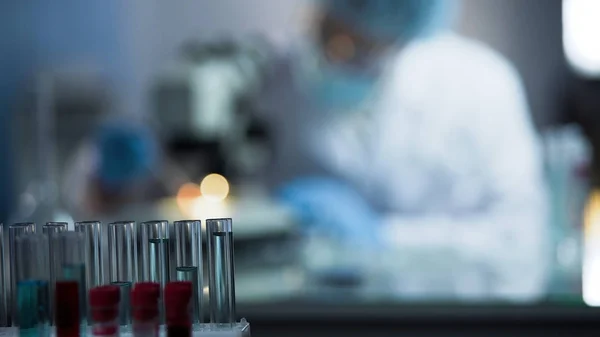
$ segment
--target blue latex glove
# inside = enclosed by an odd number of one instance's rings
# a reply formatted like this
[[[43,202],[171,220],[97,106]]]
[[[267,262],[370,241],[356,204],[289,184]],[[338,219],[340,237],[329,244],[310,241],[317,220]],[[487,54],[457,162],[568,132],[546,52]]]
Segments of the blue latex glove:
[[[379,245],[380,241],[378,233],[380,220],[378,215],[369,206],[366,202],[356,191],[342,183],[332,179],[315,177],[297,179],[284,185],[277,191],[277,195],[283,203],[292,207],[304,226],[315,226],[317,230],[322,230],[326,233],[347,243],[369,246]]]
[[[156,160],[156,149],[154,141],[149,131],[140,127],[113,123],[102,126],[96,140],[97,145],[99,150],[100,160],[97,174],[102,184],[109,189],[114,189],[124,185],[129,182],[145,177],[149,172]]]

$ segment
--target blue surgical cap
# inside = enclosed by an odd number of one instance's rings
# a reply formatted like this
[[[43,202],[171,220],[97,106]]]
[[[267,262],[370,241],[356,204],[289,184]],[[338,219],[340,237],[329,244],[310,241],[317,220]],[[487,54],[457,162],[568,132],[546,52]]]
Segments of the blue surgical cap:
[[[356,27],[359,32],[377,38],[384,38],[396,40],[406,40],[429,35],[450,24],[456,4],[454,0],[324,0],[326,8],[330,15]]]
[[[97,172],[102,183],[109,188],[114,188],[139,178],[145,177],[155,163],[157,152],[156,145],[150,131],[142,127],[111,122],[101,126],[96,140],[99,151],[100,159],[99,167]]]

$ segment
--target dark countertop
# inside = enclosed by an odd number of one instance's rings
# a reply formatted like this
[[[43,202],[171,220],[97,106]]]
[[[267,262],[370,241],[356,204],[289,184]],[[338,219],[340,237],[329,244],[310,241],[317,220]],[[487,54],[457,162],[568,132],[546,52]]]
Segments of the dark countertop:
[[[284,336],[288,337],[303,336],[318,337],[322,336],[367,337],[392,336],[508,336],[512,337],[525,336],[600,336],[600,308],[591,308],[577,304],[561,305],[553,303],[543,303],[527,306],[501,305],[472,305],[408,303],[379,303],[361,304],[357,303],[331,304],[309,301],[296,300],[265,304],[242,305],[238,306],[238,313],[250,320],[253,336]]]

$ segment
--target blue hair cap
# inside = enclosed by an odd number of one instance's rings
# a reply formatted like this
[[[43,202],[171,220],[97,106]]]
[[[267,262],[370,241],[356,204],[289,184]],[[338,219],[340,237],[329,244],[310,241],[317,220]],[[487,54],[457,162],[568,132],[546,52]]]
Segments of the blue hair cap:
[[[334,17],[356,27],[359,32],[374,38],[384,38],[404,41],[433,34],[437,31],[450,25],[455,12],[456,1],[452,0],[324,0],[328,13]]]
[[[97,135],[96,141],[99,150],[100,158],[98,170],[99,177],[103,183],[109,187],[114,188],[133,180],[146,176],[155,163],[157,154],[157,150],[154,138],[149,130],[143,127],[123,124],[113,122],[102,125]]]

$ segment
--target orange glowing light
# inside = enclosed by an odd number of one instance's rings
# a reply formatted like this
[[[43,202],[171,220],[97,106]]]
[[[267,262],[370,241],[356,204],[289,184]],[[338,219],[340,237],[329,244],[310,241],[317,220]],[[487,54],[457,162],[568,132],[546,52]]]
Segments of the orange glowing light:
[[[185,183],[179,188],[176,199],[178,205],[180,209],[183,213],[189,213],[190,208],[193,206],[193,201],[201,196],[201,192],[199,186],[193,183]]]

